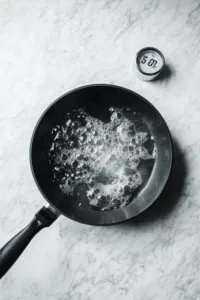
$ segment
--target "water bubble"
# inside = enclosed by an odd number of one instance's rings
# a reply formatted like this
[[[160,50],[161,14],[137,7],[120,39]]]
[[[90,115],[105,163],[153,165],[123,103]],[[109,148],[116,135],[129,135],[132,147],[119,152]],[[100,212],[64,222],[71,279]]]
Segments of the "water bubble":
[[[78,162],[79,161],[75,160],[72,165],[73,165],[74,169],[75,168],[78,166]]]

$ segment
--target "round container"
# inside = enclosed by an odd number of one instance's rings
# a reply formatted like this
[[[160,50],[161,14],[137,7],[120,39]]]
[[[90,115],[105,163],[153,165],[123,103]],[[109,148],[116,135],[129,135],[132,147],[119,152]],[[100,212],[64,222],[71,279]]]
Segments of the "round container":
[[[140,79],[146,81],[150,81],[156,78],[163,70],[165,66],[165,60],[163,55],[158,49],[151,47],[147,47],[142,49],[137,53],[136,58],[136,64],[137,74]]]

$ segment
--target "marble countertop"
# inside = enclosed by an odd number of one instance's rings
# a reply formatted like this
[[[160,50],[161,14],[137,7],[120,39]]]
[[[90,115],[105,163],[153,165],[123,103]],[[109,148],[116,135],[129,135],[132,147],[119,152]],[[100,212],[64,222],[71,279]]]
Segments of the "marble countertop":
[[[0,134],[1,138],[0,157],[0,246],[27,224],[34,214],[45,202],[34,183],[29,166],[29,148],[31,133],[41,113],[56,98],[72,88],[91,83],[112,83],[132,89],[152,102],[162,114],[169,126],[174,140],[175,156],[173,171],[167,190],[160,200],[142,215],[131,222],[111,227],[96,227],[81,225],[61,216],[50,228],[39,233],[13,267],[0,282],[0,300],[7,300],[106,300],[177,300],[184,299],[193,300],[200,299],[200,133],[200,53],[200,5],[198,0],[142,0],[138,1],[126,0],[65,0],[13,1],[3,0],[0,4],[0,76],[1,80],[0,119]],[[137,51],[144,46],[155,46],[164,53],[168,67],[165,76],[153,82],[141,82],[132,71],[132,63]]]

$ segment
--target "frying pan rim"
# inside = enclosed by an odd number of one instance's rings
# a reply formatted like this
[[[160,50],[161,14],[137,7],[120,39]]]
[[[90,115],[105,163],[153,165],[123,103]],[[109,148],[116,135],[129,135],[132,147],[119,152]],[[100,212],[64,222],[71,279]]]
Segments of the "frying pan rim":
[[[151,103],[145,98],[139,94],[127,88],[120,86],[112,84],[96,83],[98,84],[92,84],[80,86],[69,91],[60,96],[50,104],[47,107],[43,112],[37,122],[32,133],[29,150],[29,157],[31,172],[34,180],[38,189],[44,198],[49,204],[52,207],[60,214],[72,220],[83,224],[97,226],[106,226],[118,224],[125,222],[131,219],[140,214],[151,206],[158,198],[162,193],[168,181],[172,167],[173,155],[172,137],[167,124],[165,120],[155,106]],[[91,223],[93,222],[88,223],[81,220],[78,220],[71,217],[62,212],[62,211],[53,204],[50,201],[43,192],[37,179],[34,170],[32,158],[32,148],[35,135],[38,127],[43,118],[50,109],[53,106],[60,100],[68,95],[80,90],[83,90],[87,88],[94,88],[97,87],[107,87],[120,89],[132,94],[141,99],[156,112],[161,119],[165,125],[168,135],[169,139],[169,143],[168,147],[170,154],[170,159],[168,169],[166,172],[165,180],[162,181],[162,188],[160,188],[160,192],[154,200],[146,205],[144,209],[132,216],[116,222],[104,223]]]

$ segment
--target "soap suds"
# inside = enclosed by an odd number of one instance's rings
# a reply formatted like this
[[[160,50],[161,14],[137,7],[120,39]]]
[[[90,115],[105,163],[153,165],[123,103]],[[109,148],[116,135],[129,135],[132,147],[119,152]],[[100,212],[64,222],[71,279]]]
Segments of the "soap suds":
[[[138,131],[135,125],[126,115],[123,109],[119,109],[110,107],[110,122],[106,123],[86,113],[83,109],[77,110],[67,113],[65,123],[61,125],[57,125],[52,131],[53,141],[49,153],[49,160],[53,170],[54,178],[58,183],[61,190],[65,193],[70,195],[74,195],[75,189],[80,185],[84,185],[89,203],[91,207],[95,207],[101,210],[106,210],[115,209],[127,205],[133,192],[142,184],[142,178],[138,168],[141,160],[155,160],[156,156],[156,151],[154,139],[150,134],[149,130]],[[153,147],[151,152],[146,145],[150,142]]]

